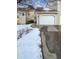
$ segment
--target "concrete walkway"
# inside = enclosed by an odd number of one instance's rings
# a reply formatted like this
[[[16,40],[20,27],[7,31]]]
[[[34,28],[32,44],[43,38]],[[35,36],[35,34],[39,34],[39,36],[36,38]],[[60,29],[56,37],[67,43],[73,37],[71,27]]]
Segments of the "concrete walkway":
[[[57,59],[56,54],[50,53],[46,45],[46,41],[44,40],[46,40],[45,36],[43,32],[41,32],[42,42],[43,49],[44,59]]]

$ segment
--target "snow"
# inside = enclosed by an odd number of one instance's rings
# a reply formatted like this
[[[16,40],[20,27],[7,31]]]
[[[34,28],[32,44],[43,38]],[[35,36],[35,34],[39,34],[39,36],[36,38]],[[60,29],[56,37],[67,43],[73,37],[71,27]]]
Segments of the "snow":
[[[42,59],[42,55],[41,48],[39,47],[41,44],[41,39],[39,35],[40,35],[40,32],[38,28],[32,28],[31,26],[32,30],[33,31],[31,31],[27,34],[25,34],[21,37],[23,38],[18,39],[17,42],[17,59]],[[23,26],[17,29],[19,30],[20,28],[20,30],[28,26],[24,25],[25,26],[22,25]],[[30,27],[29,25],[28,28],[30,28]]]
[[[32,0],[32,3],[34,7],[46,7],[48,1],[46,0]]]
[[[31,26],[33,24],[30,24],[26,25],[17,25],[17,39],[21,38],[23,36],[33,29]]]
[[[20,30],[24,29],[25,28],[33,28],[31,27],[32,25],[33,24],[30,24],[26,25],[17,25],[17,31]]]
[[[29,6],[30,5],[36,8],[39,7],[46,7],[46,6],[48,2],[48,0],[27,0],[29,1],[25,0],[22,0],[21,2],[17,4],[17,8],[28,8]]]

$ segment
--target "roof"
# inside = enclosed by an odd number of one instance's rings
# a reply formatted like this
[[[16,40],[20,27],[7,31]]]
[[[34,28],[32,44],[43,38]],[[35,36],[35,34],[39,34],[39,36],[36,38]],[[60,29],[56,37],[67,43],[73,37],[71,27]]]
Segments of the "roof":
[[[44,8],[44,7],[48,7],[52,9],[57,9],[57,2],[58,0],[18,0],[19,2],[17,3],[17,8],[27,8],[31,6],[34,7],[36,10],[37,8],[41,8],[41,7]],[[60,0],[59,1],[60,1]]]

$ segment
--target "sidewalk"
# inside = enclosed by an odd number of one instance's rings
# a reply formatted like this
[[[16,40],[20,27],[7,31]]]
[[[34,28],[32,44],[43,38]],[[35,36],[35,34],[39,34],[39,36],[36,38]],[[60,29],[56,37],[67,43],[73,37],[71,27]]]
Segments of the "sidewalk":
[[[43,49],[44,59],[57,59],[56,56],[56,54],[53,54],[52,52],[52,54],[49,52],[47,47],[46,44],[44,33],[42,31],[41,35],[42,33],[42,41]]]

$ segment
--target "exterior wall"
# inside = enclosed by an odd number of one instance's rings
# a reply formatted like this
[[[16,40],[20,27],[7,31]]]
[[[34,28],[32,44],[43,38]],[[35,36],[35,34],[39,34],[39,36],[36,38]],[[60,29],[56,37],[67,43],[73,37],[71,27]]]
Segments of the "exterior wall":
[[[60,13],[61,9],[61,1],[57,1],[57,9]]]
[[[18,24],[26,24],[26,21],[29,21],[29,20],[35,20],[35,19],[32,19],[32,17],[28,18],[29,16],[27,17],[27,14],[25,12],[22,12],[22,11],[18,11],[17,16],[18,16],[17,21]],[[44,14],[43,12],[42,14],[36,14],[36,18],[37,18],[37,25],[38,25],[38,20],[39,20],[39,17],[40,15],[51,15],[55,17],[55,22],[54,22],[54,25],[60,25],[60,13],[54,14],[53,12],[52,14]],[[25,14],[23,15],[23,13]],[[27,18],[27,19],[26,19]]]
[[[53,25],[60,25],[60,14],[54,14],[55,16],[55,24]]]
[[[22,11],[18,11],[17,14],[17,24],[26,24],[26,13]]]
[[[27,24],[25,23],[32,20],[35,21],[35,15],[34,10],[32,10],[26,11],[28,10],[23,11],[19,10],[18,12],[17,10],[17,24]],[[23,16],[23,14],[24,14],[24,15]]]
[[[29,10],[27,13],[27,21],[34,20],[35,20],[35,11],[33,10]]]

